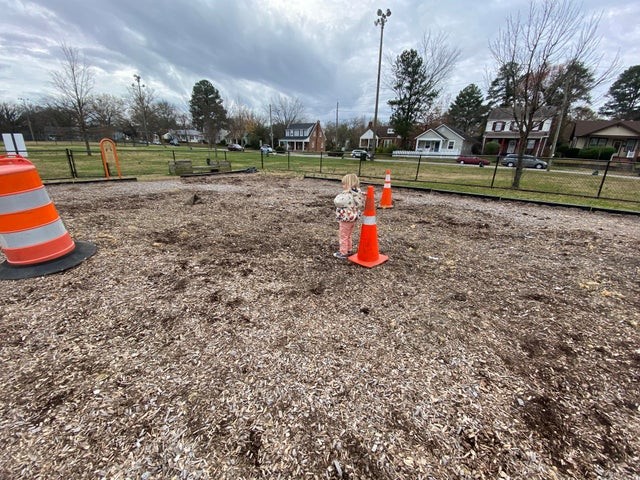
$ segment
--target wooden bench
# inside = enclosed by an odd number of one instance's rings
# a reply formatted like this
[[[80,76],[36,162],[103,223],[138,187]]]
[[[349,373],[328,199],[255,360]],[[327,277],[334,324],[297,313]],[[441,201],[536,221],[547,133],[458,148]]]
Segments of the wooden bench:
[[[181,160],[176,159],[176,160],[168,162],[169,172],[172,175],[177,175],[188,174],[193,173],[193,167],[191,159],[179,159]]]
[[[174,161],[169,161],[169,173],[172,175],[184,175],[206,173],[227,172],[231,171],[231,165],[229,160],[213,160],[207,159],[207,165],[193,165],[192,161],[188,159],[176,160]]]
[[[207,164],[202,166],[198,165],[192,167],[194,173],[207,172],[213,173],[214,172],[227,172],[231,171],[231,166],[230,161],[226,160],[215,160],[207,159]]]

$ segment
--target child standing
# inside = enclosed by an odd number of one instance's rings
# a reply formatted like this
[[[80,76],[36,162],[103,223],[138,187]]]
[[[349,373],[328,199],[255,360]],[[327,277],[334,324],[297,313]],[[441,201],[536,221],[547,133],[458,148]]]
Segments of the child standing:
[[[356,174],[347,174],[342,179],[342,183],[343,191],[334,198],[334,204],[336,208],[336,219],[339,223],[339,251],[334,253],[334,257],[341,259],[345,259],[353,253],[352,236],[355,224],[361,214],[363,205],[363,196],[359,186],[359,180]]]

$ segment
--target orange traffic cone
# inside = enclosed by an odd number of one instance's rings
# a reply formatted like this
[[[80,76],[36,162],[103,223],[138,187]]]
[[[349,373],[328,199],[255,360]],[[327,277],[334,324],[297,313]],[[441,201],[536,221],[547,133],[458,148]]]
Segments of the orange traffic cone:
[[[360,240],[357,253],[349,257],[349,261],[353,262],[368,268],[376,266],[388,260],[388,256],[379,254],[374,195],[374,187],[370,185],[368,188],[364,212],[362,218],[362,222]]]
[[[82,262],[96,252],[96,246],[88,242],[76,242],[71,238],[59,216],[44,187],[35,166],[25,158],[17,156],[0,156],[0,249],[6,258],[6,262],[0,263],[0,279],[23,279],[55,273],[68,269]]]
[[[384,209],[393,207],[392,201],[391,182],[391,177],[390,170],[386,169],[385,180],[379,207]]]

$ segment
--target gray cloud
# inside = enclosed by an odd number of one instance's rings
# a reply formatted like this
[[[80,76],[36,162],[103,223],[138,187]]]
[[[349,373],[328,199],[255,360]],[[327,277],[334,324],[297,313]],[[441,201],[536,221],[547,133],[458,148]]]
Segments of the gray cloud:
[[[38,0],[30,1],[0,0],[5,28],[0,33],[3,57],[0,61],[0,101],[12,101],[27,96],[34,100],[51,94],[50,72],[59,68],[61,57],[60,42],[81,50],[90,65],[96,68],[96,92],[124,95],[136,72],[161,97],[184,109],[194,83],[207,78],[218,88],[227,101],[239,101],[260,112],[274,95],[284,94],[299,98],[306,107],[309,119],[335,120],[335,105],[339,102],[342,117],[372,117],[374,108],[379,30],[373,23],[378,5],[365,0],[350,1],[334,0],[319,1],[243,0],[232,2],[220,0],[193,0],[187,3],[163,0],[109,1]],[[454,0],[437,4],[415,0],[389,1],[392,14],[386,27],[384,40],[385,66],[405,48],[418,48],[424,32],[444,30],[462,51],[460,63],[444,87],[450,100],[470,82],[486,87],[486,72],[492,72],[488,43],[497,33],[507,14],[526,7],[525,0],[500,1]],[[622,54],[621,70],[635,64],[640,56],[640,30],[632,25],[620,36],[620,25],[640,15],[640,6],[629,0],[612,0],[607,6],[607,13],[601,21],[602,47],[605,54],[618,47]],[[382,88],[380,106],[381,118],[389,114],[385,101],[391,96]],[[594,0],[583,2],[587,11],[598,11],[602,4]]]

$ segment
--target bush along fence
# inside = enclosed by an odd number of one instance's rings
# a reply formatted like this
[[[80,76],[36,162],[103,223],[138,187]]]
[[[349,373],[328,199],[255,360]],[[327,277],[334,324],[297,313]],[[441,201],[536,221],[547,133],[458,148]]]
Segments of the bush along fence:
[[[640,211],[640,165],[625,159],[611,158],[607,160],[558,158],[548,162],[548,169],[524,168],[518,188],[513,188],[514,168],[501,165],[496,157],[481,157],[486,165],[458,163],[458,157],[411,156],[403,157],[377,154],[374,161],[350,157],[350,151],[341,156],[334,153],[294,152],[264,154],[258,151],[230,152],[225,149],[191,148],[182,146],[175,148],[118,148],[122,174],[126,176],[171,175],[170,165],[187,161],[197,169],[209,166],[214,162],[227,162],[232,170],[256,168],[268,171],[293,171],[315,176],[339,178],[346,173],[355,173],[364,178],[384,180],[386,169],[391,170],[393,183],[443,190],[480,193],[497,196],[527,198],[529,193],[558,196],[558,203],[582,204],[587,199],[617,202],[617,209]],[[72,149],[51,149],[29,150],[29,160],[33,162],[44,181],[71,179],[76,180],[106,177],[99,149],[95,149],[90,156],[83,148]]]

